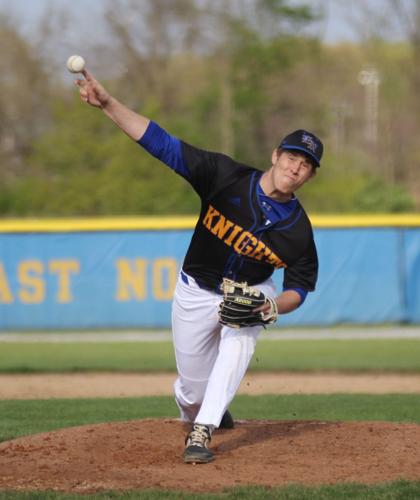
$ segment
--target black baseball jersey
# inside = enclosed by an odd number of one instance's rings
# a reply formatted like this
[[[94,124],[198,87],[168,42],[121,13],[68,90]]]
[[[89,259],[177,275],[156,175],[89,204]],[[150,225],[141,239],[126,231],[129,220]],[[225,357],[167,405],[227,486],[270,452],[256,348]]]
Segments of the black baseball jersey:
[[[284,268],[284,288],[299,288],[309,291],[314,290],[317,277],[318,262],[311,224],[302,206],[297,202],[293,211],[286,219],[274,224],[267,223],[257,197],[257,186],[262,175],[262,171],[238,163],[223,154],[206,152],[181,142],[183,160],[190,174],[189,181],[202,200],[201,212],[182,269],[190,275],[202,286],[216,290],[224,277],[239,281],[246,281],[252,286],[269,278],[275,269]]]
[[[261,199],[257,194],[262,171],[239,163],[225,155],[201,150],[171,136],[152,121],[139,143],[152,154],[166,163],[189,182],[201,198],[201,211],[183,266],[184,272],[193,277],[202,288],[218,291],[224,277],[254,285],[263,282],[271,276],[275,269],[284,269],[284,289],[314,290],[317,278],[318,262],[311,224],[301,204],[296,200],[286,217],[273,223],[265,218]]]

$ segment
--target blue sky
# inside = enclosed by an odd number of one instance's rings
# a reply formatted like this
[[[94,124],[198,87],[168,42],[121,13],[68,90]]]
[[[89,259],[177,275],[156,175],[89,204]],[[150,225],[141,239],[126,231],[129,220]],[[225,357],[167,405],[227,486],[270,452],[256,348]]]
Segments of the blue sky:
[[[310,4],[316,7],[320,7],[327,15],[325,21],[317,25],[317,30],[324,42],[332,44],[344,41],[355,41],[360,34],[360,30],[369,30],[369,26],[377,28],[385,25],[390,22],[397,24],[399,20],[390,7],[390,0],[289,0],[296,4]],[[77,39],[79,33],[91,39],[100,41],[105,32],[103,23],[95,21],[102,18],[101,14],[110,0],[0,0],[0,13],[13,13],[25,32],[30,33],[32,27],[36,25],[36,21],[40,19],[47,8],[55,8],[67,10],[75,21],[72,35]],[[368,14],[369,9],[375,10],[375,14],[383,17],[372,22],[373,17]],[[403,6],[413,4],[415,0],[399,0]]]
[[[0,11],[4,13],[7,12],[13,12],[21,24],[24,30],[30,32],[31,27],[41,16],[49,6],[67,9],[75,19],[80,19],[79,28],[83,30],[88,29],[83,24],[82,18],[84,12],[89,11],[91,20],[96,12],[101,12],[106,4],[106,0],[12,0],[0,0]],[[322,6],[328,13],[328,17],[326,21],[320,28],[324,41],[328,43],[333,43],[345,40],[355,40],[355,32],[351,24],[348,20],[349,15],[349,11],[357,0],[350,2],[347,0],[315,0],[314,4]],[[100,24],[90,23],[89,28],[100,32]],[[78,27],[76,23],[73,30],[77,33]],[[370,0],[377,4],[377,0]],[[297,4],[300,0],[295,0]]]

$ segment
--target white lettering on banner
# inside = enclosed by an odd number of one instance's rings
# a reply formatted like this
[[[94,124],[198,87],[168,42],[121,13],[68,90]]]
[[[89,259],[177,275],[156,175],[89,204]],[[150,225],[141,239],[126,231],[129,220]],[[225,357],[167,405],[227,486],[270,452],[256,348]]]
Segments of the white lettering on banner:
[[[57,275],[57,290],[54,300],[61,304],[73,302],[74,299],[71,290],[71,279],[72,275],[80,273],[80,262],[75,259],[55,259],[45,263],[36,259],[29,259],[18,262],[16,268],[16,279],[10,279],[6,272],[3,262],[0,261],[0,304],[12,304],[15,300],[24,304],[40,304],[46,301],[47,295],[47,277]],[[9,282],[17,282],[18,288],[14,296]]]

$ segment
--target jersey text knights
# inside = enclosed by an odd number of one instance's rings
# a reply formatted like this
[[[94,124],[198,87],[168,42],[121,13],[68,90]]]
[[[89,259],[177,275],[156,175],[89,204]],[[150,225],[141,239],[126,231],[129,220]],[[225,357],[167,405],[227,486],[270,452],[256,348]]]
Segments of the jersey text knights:
[[[267,223],[258,195],[258,186],[262,171],[236,162],[223,154],[207,152],[181,142],[183,160],[189,174],[184,177],[189,181],[201,198],[202,204],[199,221],[196,226],[182,269],[192,276],[202,287],[217,290],[224,276],[239,281],[247,281],[251,286],[260,283],[269,278],[275,269],[284,268],[284,288],[298,288],[309,291],[314,290],[317,277],[318,263],[311,224],[301,204],[297,202],[293,210],[286,218],[275,223]]]

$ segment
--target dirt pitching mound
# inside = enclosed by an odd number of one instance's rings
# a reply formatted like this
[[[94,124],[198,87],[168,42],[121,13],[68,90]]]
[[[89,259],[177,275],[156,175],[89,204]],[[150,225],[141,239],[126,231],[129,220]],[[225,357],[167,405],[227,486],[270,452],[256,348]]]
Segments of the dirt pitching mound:
[[[291,482],[312,485],[324,483],[351,482],[374,483],[399,479],[420,480],[420,425],[364,422],[354,423],[307,421],[240,421],[233,430],[215,431],[211,445],[217,456],[213,463],[202,465],[187,465],[182,462],[183,443],[185,435],[181,422],[174,420],[142,420],[128,422],[81,426],[22,438],[0,444],[0,489],[41,490],[53,490],[82,493],[113,489],[120,490],[157,488],[200,492],[220,490],[224,488],[250,484],[271,486],[282,485]]]

